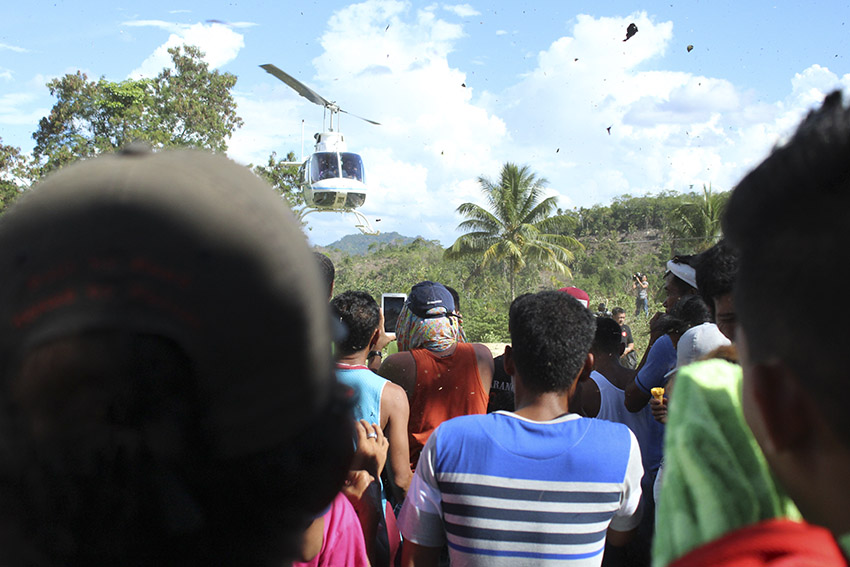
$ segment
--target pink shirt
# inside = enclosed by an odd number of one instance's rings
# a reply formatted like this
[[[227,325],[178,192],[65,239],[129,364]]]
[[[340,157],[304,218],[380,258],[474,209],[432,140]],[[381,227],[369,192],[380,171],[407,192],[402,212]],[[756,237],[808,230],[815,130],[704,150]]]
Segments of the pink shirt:
[[[343,494],[339,493],[333,501],[329,510],[324,516],[324,530],[322,547],[318,555],[309,562],[294,562],[292,567],[369,567],[369,562],[366,550],[362,529],[353,506]]]

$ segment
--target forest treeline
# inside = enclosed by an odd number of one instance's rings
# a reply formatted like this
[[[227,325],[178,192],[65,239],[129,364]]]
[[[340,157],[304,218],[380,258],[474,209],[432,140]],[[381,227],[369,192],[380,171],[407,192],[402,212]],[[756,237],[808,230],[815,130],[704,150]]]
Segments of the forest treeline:
[[[650,306],[660,310],[661,290],[666,261],[676,254],[689,254],[701,251],[715,242],[719,235],[719,218],[728,193],[714,193],[708,187],[699,192],[676,193],[670,192],[638,197],[624,195],[616,198],[609,204],[558,212],[576,217],[574,235],[584,247],[574,251],[575,259],[571,266],[571,277],[531,264],[519,273],[516,283],[517,294],[576,285],[589,293],[592,308],[603,302],[610,309],[618,305],[625,308],[639,347],[645,344],[646,324],[644,319],[633,320],[634,296],[632,289],[632,273],[646,273],[650,280]],[[351,255],[332,248],[320,249],[332,258],[337,268],[336,291],[355,289],[368,291],[379,301],[382,293],[407,292],[413,284],[428,278],[453,287],[461,294],[461,309],[468,340],[480,342],[508,342],[507,314],[511,299],[503,266],[492,266],[483,270],[476,258],[446,259],[444,247],[438,242],[418,238],[410,243],[374,243],[366,254]]]

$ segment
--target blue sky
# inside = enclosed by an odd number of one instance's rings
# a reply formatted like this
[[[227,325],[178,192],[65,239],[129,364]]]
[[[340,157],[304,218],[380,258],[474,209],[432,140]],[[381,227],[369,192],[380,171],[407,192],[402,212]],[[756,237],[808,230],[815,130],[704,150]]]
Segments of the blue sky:
[[[204,50],[211,65],[239,76],[235,93],[245,125],[230,141],[229,156],[243,164],[264,162],[272,151],[300,153],[302,119],[308,141],[321,128],[322,112],[257,67],[271,62],[350,111],[382,122],[378,127],[344,117],[340,128],[366,165],[370,192],[362,211],[378,229],[451,242],[458,235],[456,206],[465,201],[483,202],[475,179],[481,174],[495,179],[504,161],[526,164],[549,181],[549,190],[565,208],[610,202],[616,196],[687,190],[711,183],[715,190],[728,190],[777,143],[789,134],[802,115],[832,89],[850,90],[850,2],[776,2],[748,1],[548,2],[426,3],[379,0],[360,2],[248,2],[150,1],[145,3],[44,1],[36,0],[5,9],[0,26],[0,138],[29,152],[38,121],[54,103],[44,85],[49,79],[80,69],[93,78],[115,80],[156,74],[167,62],[166,47],[191,42]],[[323,245],[353,231],[354,217],[323,213],[309,216],[311,241]],[[623,43],[628,23],[635,22],[640,32]]]

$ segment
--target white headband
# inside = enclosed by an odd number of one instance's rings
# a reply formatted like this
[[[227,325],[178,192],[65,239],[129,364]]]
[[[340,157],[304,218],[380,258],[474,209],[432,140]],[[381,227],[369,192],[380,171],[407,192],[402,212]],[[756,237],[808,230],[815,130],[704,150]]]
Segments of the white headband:
[[[667,262],[667,270],[671,273],[685,282],[694,288],[697,288],[695,272],[694,268],[686,264],[674,262],[672,259]]]

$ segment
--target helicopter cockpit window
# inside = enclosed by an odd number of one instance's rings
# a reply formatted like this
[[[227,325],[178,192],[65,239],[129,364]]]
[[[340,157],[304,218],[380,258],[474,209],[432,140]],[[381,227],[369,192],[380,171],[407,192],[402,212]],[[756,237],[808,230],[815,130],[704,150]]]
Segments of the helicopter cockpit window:
[[[339,177],[339,167],[338,154],[334,152],[319,152],[312,156],[312,160],[311,174],[312,182],[316,182],[325,179]]]
[[[342,178],[353,179],[363,182],[363,171],[363,164],[359,155],[352,153],[340,153],[340,157],[342,165]]]

